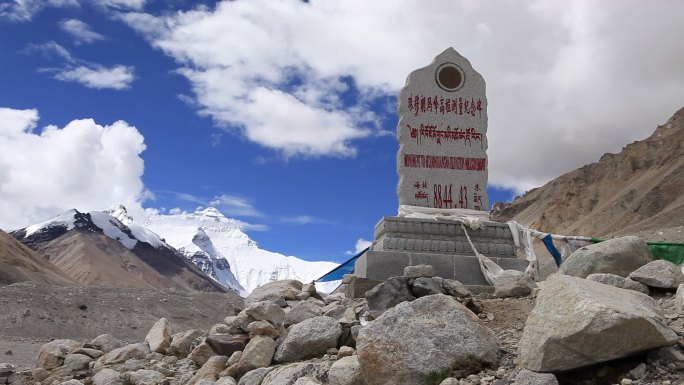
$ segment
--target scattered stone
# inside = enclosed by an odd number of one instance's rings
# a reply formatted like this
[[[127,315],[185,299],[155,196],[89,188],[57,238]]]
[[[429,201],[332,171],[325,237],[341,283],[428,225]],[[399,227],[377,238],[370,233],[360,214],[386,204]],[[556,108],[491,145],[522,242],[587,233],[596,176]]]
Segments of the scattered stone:
[[[519,345],[518,359],[521,366],[531,370],[544,372],[568,370],[623,357],[642,351],[672,344],[677,340],[677,335],[667,327],[662,316],[653,299],[642,294],[566,275],[554,274],[547,279],[542,290],[536,300],[536,305],[527,320]]]
[[[193,362],[197,365],[201,367],[213,356],[218,355],[207,342],[205,338],[204,340],[197,345],[192,351],[190,356]],[[235,349],[238,350],[243,350],[241,349]],[[228,354],[222,354],[227,355]]]
[[[93,383],[95,385],[123,385],[123,380],[122,382],[117,371],[107,368],[103,368],[92,377]]]
[[[165,378],[163,374],[158,371],[143,369],[130,373],[129,378],[131,385],[160,385]]]
[[[347,308],[344,306],[339,304],[333,303],[334,304],[327,305],[323,308],[321,309],[324,315],[332,318],[339,319],[343,317]]]
[[[245,335],[218,334],[216,335],[209,335],[205,341],[217,355],[230,356],[236,351],[243,351],[249,339],[249,337]]]
[[[602,273],[598,273],[594,274],[590,274],[585,278],[592,281],[598,282],[620,288],[625,289],[637,291],[643,293],[647,295],[649,294],[649,287],[639,282],[634,281],[630,278],[624,278],[614,274]]]
[[[265,336],[254,336],[249,342],[245,348],[238,363],[239,367],[238,374],[242,374],[258,368],[269,367],[275,353],[277,344],[272,338]]]
[[[647,368],[645,363],[641,363],[638,365],[633,369],[629,371],[629,375],[634,379],[639,380],[637,379],[642,379],[646,374]]]
[[[402,302],[407,301],[411,301],[415,299],[410,290],[408,283],[409,278],[403,277],[392,277],[372,289],[366,293],[366,298],[368,302],[368,313],[371,317],[376,318],[380,316],[384,312]]]
[[[264,335],[270,337],[275,338],[279,337],[280,333],[270,322],[263,320],[259,321],[255,321],[251,323],[247,326],[247,330],[250,334],[250,338],[257,335]]]
[[[147,342],[152,352],[162,353],[166,353],[166,351],[170,346],[172,340],[171,336],[169,323],[166,318],[161,318],[152,326],[145,338],[145,342]]]
[[[215,381],[219,378],[219,374],[226,369],[228,357],[224,356],[214,356],[209,358],[205,364],[200,368],[190,381],[188,385],[193,385],[197,383],[201,380]]]
[[[293,363],[277,367],[268,373],[264,378],[262,383],[256,385],[285,385],[294,384],[299,379],[303,377],[322,379],[328,371],[330,367],[330,363],[328,362],[315,363],[309,362],[303,362],[299,363]],[[241,381],[239,385],[243,385]]]
[[[105,354],[101,351],[96,349],[84,348],[79,348],[72,352],[74,354],[83,354],[93,359],[96,359]]]
[[[297,294],[295,298],[300,301],[304,301],[311,297],[311,295],[307,292],[301,292]]]
[[[665,260],[654,260],[632,272],[629,276],[632,279],[652,287],[670,289],[676,289],[679,285],[684,283],[684,275],[682,272],[680,267],[669,261]]]
[[[96,349],[104,352],[105,353],[111,352],[112,350],[120,348],[124,346],[124,343],[118,339],[108,334],[102,334],[93,339],[89,343],[84,345],[84,347]]]
[[[227,377],[222,377],[217,380],[219,381],[216,381],[216,385],[235,385],[239,384],[237,382],[234,378],[225,376]]]
[[[72,372],[82,370],[87,370],[89,367],[89,363],[94,359],[84,354],[77,354],[71,353],[65,357],[63,366],[71,370]]]
[[[404,302],[387,311],[378,318],[361,329],[357,341],[357,353],[363,376],[369,385],[380,385],[384,384],[405,385],[422,384],[428,374],[451,367],[455,361],[472,359],[485,364],[493,364],[497,362],[499,348],[497,340],[492,331],[483,325],[477,317],[452,297],[440,294],[420,298],[412,302]]]
[[[268,367],[264,368],[256,369],[246,373],[243,377],[240,378],[238,385],[262,385],[264,379],[269,373],[275,369],[275,367]]]
[[[317,357],[325,354],[328,348],[336,347],[338,339],[341,335],[342,329],[338,321],[332,318],[324,316],[317,316],[319,317],[310,318],[290,327],[289,331],[278,347],[275,354],[274,359],[276,362],[283,363]]]
[[[366,381],[362,378],[359,362],[357,356],[347,356],[336,361],[331,367],[328,376],[329,385],[366,385]]]
[[[245,305],[248,305],[252,303],[268,300],[272,301],[283,307],[285,306],[284,293],[293,288],[297,292],[301,291],[303,286],[301,282],[296,280],[281,280],[279,281],[271,282],[255,288],[245,299]]]
[[[610,273],[623,277],[627,277],[630,273],[653,260],[645,241],[638,237],[634,236],[628,236],[612,239],[580,248],[571,254],[562,264],[559,273],[582,278],[586,278],[589,274],[598,273]]]
[[[557,385],[559,384],[554,374],[550,373],[539,373],[522,368],[518,373],[515,378],[514,385]]]
[[[307,319],[323,315],[322,308],[310,302],[306,301],[302,301],[291,309],[285,316],[284,323],[285,327],[299,323]]]
[[[444,279],[442,282],[442,286],[444,294],[445,294],[455,297],[463,298],[471,296],[471,292],[459,281],[450,279]]]
[[[410,278],[417,278],[424,277],[428,278],[436,276],[435,275],[433,266],[429,265],[423,265],[418,265],[408,266],[404,267],[404,271],[403,276]]]
[[[115,363],[123,362],[132,358],[141,359],[145,358],[151,352],[148,345],[145,343],[137,343],[135,344],[131,344],[115,349],[104,355],[100,358],[101,363],[105,365]]]
[[[192,329],[194,330],[189,330],[183,333],[180,333],[173,336],[169,349],[170,354],[184,357],[188,355],[192,350],[193,346],[199,338],[205,336],[203,331],[196,329]]]
[[[354,354],[355,350],[353,347],[347,346],[341,346],[338,352],[338,357],[346,357],[350,356]]]
[[[347,285],[345,289],[345,296],[350,299],[357,298],[365,298],[365,293],[384,281],[378,280],[358,277],[354,277]]]
[[[501,298],[526,296],[530,294],[532,289],[537,287],[536,285],[528,275],[522,272],[515,270],[505,270],[503,274],[495,279],[494,283],[495,291],[495,296]]]
[[[285,319],[285,313],[283,309],[275,303],[271,301],[261,301],[257,302],[252,302],[242,311],[247,315],[251,317],[255,320],[265,320],[274,325],[282,325]]]
[[[54,369],[62,365],[66,356],[77,349],[82,347],[82,343],[74,340],[66,339],[62,339],[49,342],[43,345],[39,350],[35,366],[41,368],[48,370]]]
[[[420,277],[415,279],[411,287],[411,291],[413,295],[417,298],[429,295],[439,294],[443,294],[442,282],[443,278],[439,277]]]
[[[209,330],[209,334],[231,334],[234,330],[233,328],[229,326],[224,323],[220,323],[213,325]]]

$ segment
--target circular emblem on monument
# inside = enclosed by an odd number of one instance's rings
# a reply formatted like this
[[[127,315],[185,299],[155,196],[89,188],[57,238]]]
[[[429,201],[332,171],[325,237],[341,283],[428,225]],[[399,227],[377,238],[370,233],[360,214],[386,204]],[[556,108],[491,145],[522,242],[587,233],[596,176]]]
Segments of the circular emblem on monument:
[[[465,79],[464,73],[460,67],[453,63],[447,62],[439,66],[436,71],[435,76],[438,86],[446,91],[451,92],[457,91],[464,85]]]

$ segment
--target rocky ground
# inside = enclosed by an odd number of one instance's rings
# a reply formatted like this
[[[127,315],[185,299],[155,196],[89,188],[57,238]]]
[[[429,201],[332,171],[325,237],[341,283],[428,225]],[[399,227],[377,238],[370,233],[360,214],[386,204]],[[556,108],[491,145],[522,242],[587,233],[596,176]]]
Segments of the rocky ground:
[[[220,294],[122,290],[111,295],[106,289],[53,287],[45,285],[21,284],[0,288],[0,303],[5,310],[0,316],[0,330],[4,336],[2,350],[13,350],[0,360],[19,366],[0,365],[0,383],[55,385],[182,385],[387,385],[554,385],[663,385],[684,384],[684,275],[678,267],[666,261],[652,261],[642,240],[634,237],[605,242],[572,255],[558,273],[537,285],[516,271],[496,279],[495,293],[472,296],[460,282],[435,277],[430,266],[414,266],[365,292],[363,278],[347,277],[341,294],[325,295],[297,281],[278,281],[256,289],[245,301]],[[60,339],[45,344],[50,337]]]

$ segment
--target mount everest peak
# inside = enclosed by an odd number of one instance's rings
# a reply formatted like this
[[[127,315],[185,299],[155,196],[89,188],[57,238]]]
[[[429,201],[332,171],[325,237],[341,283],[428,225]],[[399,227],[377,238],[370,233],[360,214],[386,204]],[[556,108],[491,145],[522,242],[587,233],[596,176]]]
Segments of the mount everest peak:
[[[199,266],[204,272],[225,285],[238,290],[243,296],[260,285],[277,280],[288,279],[295,279],[305,282],[311,282],[339,265],[333,262],[313,262],[261,249],[240,227],[240,222],[225,216],[216,207],[208,207],[194,212],[174,212],[167,214],[152,213],[148,215],[143,224],[147,228],[162,236],[168,243],[179,250]],[[323,290],[331,288],[325,286]]]

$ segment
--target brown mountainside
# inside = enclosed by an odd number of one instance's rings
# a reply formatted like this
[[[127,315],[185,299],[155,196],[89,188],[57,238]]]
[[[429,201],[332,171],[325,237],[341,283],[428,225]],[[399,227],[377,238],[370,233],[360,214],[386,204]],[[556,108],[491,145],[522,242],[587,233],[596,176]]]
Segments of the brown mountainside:
[[[570,235],[605,236],[628,234],[673,228],[684,225],[684,107],[664,124],[658,127],[649,138],[628,145],[618,154],[607,153],[597,162],[567,173],[517,198],[511,203],[496,203],[492,212],[492,219],[498,221],[515,220],[526,226],[547,232]]]
[[[37,281],[60,285],[75,285],[76,283],[71,279],[59,268],[44,258],[39,255],[4,231],[0,230],[0,285],[5,285],[19,282],[30,281]]]

